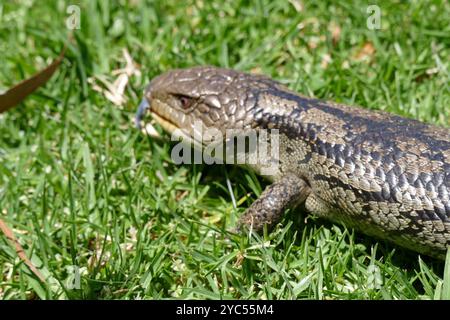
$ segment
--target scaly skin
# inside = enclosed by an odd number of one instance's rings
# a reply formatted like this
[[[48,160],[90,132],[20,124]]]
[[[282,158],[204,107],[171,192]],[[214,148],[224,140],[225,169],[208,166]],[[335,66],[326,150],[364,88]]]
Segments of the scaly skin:
[[[265,224],[271,226],[277,222],[287,207],[303,203],[309,212],[355,228],[367,234],[393,241],[397,244],[424,254],[442,258],[450,241],[450,130],[389,114],[304,97],[268,78],[215,67],[197,67],[170,71],[159,76],[152,80],[145,94],[154,118],[169,132],[179,129],[195,140],[191,132],[194,121],[201,121],[206,128],[214,127],[225,133],[225,129],[245,130],[279,129],[279,170],[270,178],[273,182],[253,205],[249,208],[240,221],[240,226],[248,226],[259,232]],[[259,174],[262,167],[258,164],[250,166]],[[142,105],[138,119],[142,116],[144,109]]]

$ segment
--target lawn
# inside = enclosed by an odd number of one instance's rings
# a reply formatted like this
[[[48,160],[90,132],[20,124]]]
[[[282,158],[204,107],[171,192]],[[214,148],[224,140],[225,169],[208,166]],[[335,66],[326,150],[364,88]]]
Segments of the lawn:
[[[9,240],[0,235],[0,299],[177,299],[428,299],[450,297],[450,270],[444,275],[444,263],[360,234],[350,229],[308,216],[300,210],[291,210],[273,232],[259,237],[236,236],[229,233],[239,217],[268,183],[250,172],[232,166],[174,165],[170,158],[171,145],[164,139],[150,138],[134,127],[133,118],[144,88],[151,78],[171,68],[208,64],[265,74],[306,95],[389,112],[443,126],[450,126],[450,5],[448,1],[369,1],[381,10],[380,28],[368,28],[368,3],[363,1],[208,1],[71,1],[1,1],[0,6],[0,89],[6,89],[48,65],[59,53],[67,41],[67,21],[73,14],[66,11],[69,4],[77,4],[80,14],[80,28],[75,30],[61,67],[47,84],[14,109],[0,116],[0,216],[11,229],[33,263],[47,279],[43,284],[24,263]],[[116,70],[126,67],[123,50],[128,50],[140,72],[131,76],[124,92],[125,101],[117,106],[99,88],[117,79]]]

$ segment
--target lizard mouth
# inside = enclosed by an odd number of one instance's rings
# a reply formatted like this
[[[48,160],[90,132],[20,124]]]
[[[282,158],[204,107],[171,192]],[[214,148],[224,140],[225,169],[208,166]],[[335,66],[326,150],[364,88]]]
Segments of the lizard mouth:
[[[168,119],[163,116],[152,110],[150,110],[150,113],[152,117],[164,130],[170,134],[174,133],[177,130],[181,131],[181,129],[174,123]]]
[[[154,120],[155,119],[158,124],[166,131],[171,134],[176,130],[181,128],[175,123],[163,115],[162,113],[158,112],[158,107],[157,109],[153,103],[151,107],[148,100],[144,98],[139,105],[138,109],[135,116],[135,124],[138,129],[142,129],[142,122],[145,115],[148,110]],[[167,105],[166,108],[170,108]]]
[[[171,140],[175,141],[179,141],[181,138],[184,143],[191,144],[195,148],[199,150],[203,149],[203,140],[197,140],[197,135],[193,133],[192,125],[185,123],[186,115],[184,114],[177,113],[177,111],[170,106],[163,102],[156,99],[152,101],[152,105],[148,107],[151,116],[161,128],[171,136]]]

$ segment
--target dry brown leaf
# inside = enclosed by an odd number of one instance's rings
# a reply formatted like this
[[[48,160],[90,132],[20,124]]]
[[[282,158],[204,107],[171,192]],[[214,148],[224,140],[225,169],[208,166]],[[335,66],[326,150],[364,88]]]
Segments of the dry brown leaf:
[[[311,49],[316,49],[318,46],[319,41],[320,41],[318,37],[314,36],[312,36],[312,38],[311,36],[307,42],[308,47]]]
[[[60,54],[49,66],[35,74],[35,75],[29,78],[24,80],[10,89],[4,93],[0,95],[0,113],[4,112],[18,104],[37,89],[46,83],[58,68],[64,56],[67,46],[65,46]]]
[[[356,52],[353,57],[355,61],[370,61],[373,57],[376,51],[376,50],[374,46],[371,42],[366,42],[363,47]]]
[[[161,139],[162,137],[155,128],[152,123],[148,123],[144,126],[146,127],[143,127],[142,132],[153,138],[157,139]]]
[[[236,255],[236,259],[234,263],[234,267],[238,267],[242,265],[242,264],[245,259],[244,255],[240,252]]]
[[[327,53],[322,56],[321,66],[324,70],[325,69],[327,68],[329,64],[332,60],[331,56]]]
[[[251,73],[253,74],[262,75],[263,73],[262,69],[259,67],[255,67],[251,69],[250,72]]]
[[[331,22],[329,26],[329,32],[330,30],[333,45],[335,45],[339,42],[341,33],[341,29],[339,25],[338,26],[335,22]]]
[[[91,251],[91,256],[87,259],[88,268],[92,270],[93,269],[98,266],[103,268],[107,264],[111,257],[111,251],[105,250],[104,242],[111,243],[111,238],[109,235],[102,239],[100,236],[90,240],[89,246]]]
[[[302,12],[304,7],[302,2],[298,0],[289,0],[289,2],[293,5],[294,9],[298,12]]]
[[[176,193],[176,201],[180,201],[186,197],[189,193],[187,190],[183,190],[185,191],[180,191]]]
[[[41,273],[26,255],[25,252],[22,247],[18,241],[15,237],[13,232],[12,231],[0,217],[0,229],[8,240],[12,243],[16,252],[19,257],[29,268],[44,284],[46,282],[44,277]]]
[[[134,62],[127,49],[123,49],[123,56],[126,63],[125,68],[119,69],[112,71],[112,75],[117,76],[116,80],[111,83],[106,76],[99,76],[87,79],[91,85],[94,90],[104,95],[106,99],[107,99],[117,106],[121,106],[126,102],[125,91],[127,85],[128,85],[130,77],[134,75],[140,75],[140,70],[138,69],[138,65]],[[103,86],[103,87],[97,84],[97,79]]]

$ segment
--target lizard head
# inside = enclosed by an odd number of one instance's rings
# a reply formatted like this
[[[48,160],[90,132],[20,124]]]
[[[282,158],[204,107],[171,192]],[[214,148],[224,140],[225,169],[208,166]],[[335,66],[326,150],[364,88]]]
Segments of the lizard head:
[[[167,131],[171,133],[178,129],[191,136],[194,125],[200,123],[206,128],[215,128],[222,132],[228,129],[240,130],[250,128],[254,125],[257,108],[257,99],[258,91],[271,85],[274,82],[264,76],[246,74],[232,70],[213,67],[195,67],[191,68],[171,70],[156,77],[151,81],[146,90],[144,99],[140,106],[136,119],[139,124],[144,112],[148,109],[156,121]]]

